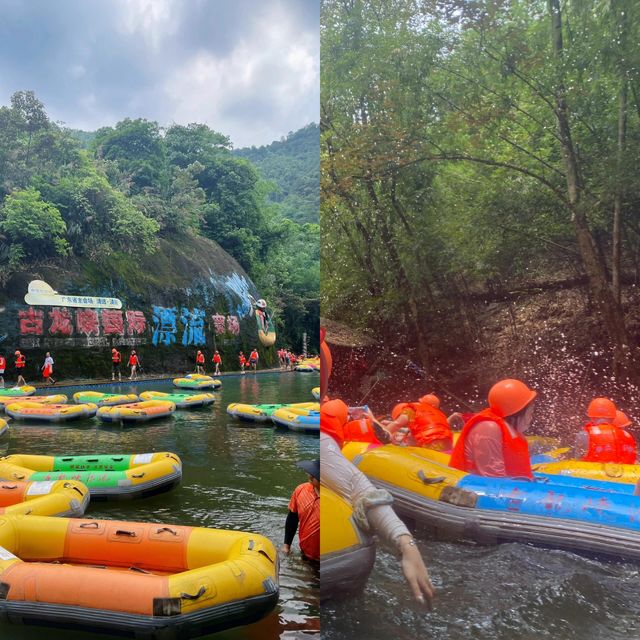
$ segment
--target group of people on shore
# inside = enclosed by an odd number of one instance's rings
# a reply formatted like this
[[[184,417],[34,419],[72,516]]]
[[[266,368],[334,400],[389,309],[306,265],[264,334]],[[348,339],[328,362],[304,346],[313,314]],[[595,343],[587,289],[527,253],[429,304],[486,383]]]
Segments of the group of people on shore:
[[[24,376],[27,363],[26,356],[19,350],[15,350],[13,366],[15,370],[17,379],[14,387],[26,386],[26,381]],[[46,352],[44,361],[40,368],[42,373],[43,379],[46,384],[55,384],[56,380],[53,377],[53,371],[54,361],[51,356],[50,352]],[[1,353],[0,358],[0,388],[5,388],[5,373],[7,369],[7,359],[5,355]]]
[[[297,362],[302,359],[302,356],[297,356],[292,352],[288,349],[280,348],[282,349],[278,349],[277,353],[279,361],[279,365],[280,369],[285,370],[293,370]]]

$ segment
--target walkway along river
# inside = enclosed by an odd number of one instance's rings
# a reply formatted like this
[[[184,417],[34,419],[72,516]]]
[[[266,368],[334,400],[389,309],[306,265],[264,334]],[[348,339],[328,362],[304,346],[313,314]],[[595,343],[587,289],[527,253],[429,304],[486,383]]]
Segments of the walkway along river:
[[[229,417],[225,409],[231,402],[268,403],[312,401],[311,388],[319,384],[317,374],[268,373],[225,376],[213,407],[204,410],[178,411],[170,418],[131,427],[106,427],[96,419],[70,423],[60,426],[12,421],[9,435],[0,439],[0,454],[5,455],[19,453],[44,454],[101,454],[160,451],[176,452],[184,463],[182,484],[170,492],[142,500],[119,502],[98,502],[88,507],[86,517],[169,523],[257,532],[270,538],[278,548],[282,543],[288,503],[292,490],[308,477],[294,465],[299,459],[312,459],[318,456],[318,436],[295,433],[270,427],[247,426]],[[260,622],[233,630],[204,637],[213,640],[271,640],[299,637],[304,632],[313,633],[319,629],[318,572],[301,559],[296,539],[292,556],[280,558],[280,603],[274,612]],[[0,628],[0,637],[13,639],[81,640],[109,637],[95,634],[21,627],[3,624]],[[98,391],[112,393],[139,393],[146,390],[176,392],[169,382],[147,382],[138,385],[127,384],[99,387]],[[48,393],[66,393],[70,399],[79,388],[51,388]]]

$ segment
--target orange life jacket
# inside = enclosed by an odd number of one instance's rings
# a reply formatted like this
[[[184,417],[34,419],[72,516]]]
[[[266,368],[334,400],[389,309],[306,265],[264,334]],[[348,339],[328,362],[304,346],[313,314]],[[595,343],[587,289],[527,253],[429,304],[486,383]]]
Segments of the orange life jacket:
[[[6,358],[1,356],[0,357],[0,369],[4,370],[6,367]]]
[[[128,362],[129,366],[139,365],[138,364],[138,359],[137,355],[131,355]]]
[[[395,406],[391,413],[394,420],[403,413],[407,414],[409,418],[408,426],[415,441],[417,446],[426,447],[436,440],[453,440],[453,435],[450,426],[444,413],[438,409],[427,403],[415,402],[417,403],[401,403]]]
[[[584,428],[589,438],[587,454],[582,459],[583,461],[598,462],[612,462],[620,464],[635,464],[636,458],[636,443],[634,437],[626,430],[610,424],[598,424],[588,423]]]
[[[356,420],[352,420],[346,423],[343,428],[343,438],[345,442],[351,441],[372,443],[377,444],[382,444],[375,435],[372,426],[371,420],[368,418],[363,418]]]
[[[112,352],[112,362],[116,364],[119,364],[121,361],[121,356],[120,352],[116,351],[117,352]]]
[[[212,361],[215,363],[221,363],[221,356],[218,354],[214,354]]]
[[[196,360],[197,364],[204,364],[205,360],[205,358],[203,354],[201,353],[197,355],[197,359]]]
[[[26,357],[22,354],[16,357],[15,364],[16,368],[24,368],[26,363]]]
[[[505,421],[490,409],[485,410],[473,416],[465,425],[451,455],[449,466],[471,473],[477,473],[473,460],[465,457],[465,442],[471,430],[479,423],[485,421],[495,422],[500,428],[502,433],[503,453],[506,475],[510,477],[533,477],[531,467],[527,441],[519,432],[514,436]]]

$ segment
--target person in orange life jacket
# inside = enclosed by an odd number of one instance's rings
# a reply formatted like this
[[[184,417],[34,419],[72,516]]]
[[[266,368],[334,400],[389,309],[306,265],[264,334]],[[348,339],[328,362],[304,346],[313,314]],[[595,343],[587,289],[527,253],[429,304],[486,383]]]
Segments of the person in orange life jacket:
[[[222,363],[221,357],[219,353],[220,352],[216,350],[213,355],[212,360],[215,365],[215,368],[214,375],[220,375],[220,367]]]
[[[139,364],[139,360],[135,350],[132,350],[127,364],[131,367],[131,373],[129,379],[137,379],[137,368]]]
[[[504,379],[493,385],[488,394],[488,408],[473,416],[465,425],[453,451],[450,461],[450,466],[477,475],[494,477],[533,478],[527,441],[524,436],[532,421],[534,403],[537,393],[522,382],[514,379]]]
[[[112,380],[115,380],[116,373],[120,382],[121,380],[121,369],[120,371],[121,363],[121,354],[116,348],[112,348],[111,352],[112,362]]]
[[[242,350],[239,354],[239,363],[241,374],[245,374],[246,360],[246,358]]]
[[[574,451],[575,457],[583,461],[596,462],[610,462],[622,464],[635,464],[636,456],[636,443],[634,437],[622,426],[616,425],[616,419],[624,425],[624,413],[618,416],[615,404],[610,399],[599,397],[592,400],[587,409],[587,416],[591,419],[576,436]],[[626,426],[631,423],[627,420]]]
[[[254,348],[251,353],[249,357],[249,363],[254,371],[254,373],[257,369],[257,364],[259,359],[259,355],[257,349]]]
[[[0,388],[5,388],[4,375],[6,367],[6,358],[2,355],[0,355]]]
[[[15,367],[18,374],[18,378],[15,386],[21,386],[26,385],[26,381],[23,375],[24,370],[26,366],[26,358],[19,350],[15,352]]]
[[[297,466],[307,472],[309,476],[308,482],[298,485],[292,494],[289,506],[289,511],[285,524],[285,534],[282,550],[285,554],[289,554],[291,550],[291,544],[299,526],[299,544],[304,557],[310,560],[320,561],[320,459],[309,461],[299,461]]]
[[[205,361],[205,357],[202,351],[198,350],[197,352],[196,359],[196,373],[200,374],[204,374],[205,372],[204,367]]]
[[[416,543],[406,526],[398,517],[390,506],[393,500],[388,492],[376,489],[364,474],[343,455],[340,449],[343,442],[343,429],[349,418],[348,406],[340,400],[329,400],[327,394],[331,368],[331,355],[328,346],[324,341],[325,333],[322,328],[320,349],[321,367],[320,394],[322,399],[320,415],[321,482],[353,506],[360,527],[378,534],[388,545],[396,548],[401,556],[401,567],[415,599],[422,604],[431,603],[434,595],[434,589]]]
[[[395,406],[391,415],[393,421],[384,426],[391,435],[391,439],[394,444],[405,446],[415,446],[428,448],[438,451],[449,451],[453,445],[453,435],[446,416],[439,408],[440,404],[439,398],[433,394],[426,394],[420,398],[417,403],[401,403]]]

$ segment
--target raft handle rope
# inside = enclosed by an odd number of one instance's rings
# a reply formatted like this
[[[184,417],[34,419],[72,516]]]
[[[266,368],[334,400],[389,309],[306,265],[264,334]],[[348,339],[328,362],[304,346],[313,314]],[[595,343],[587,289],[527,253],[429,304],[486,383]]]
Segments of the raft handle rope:
[[[365,532],[368,532],[372,529],[367,516],[367,510],[384,505],[391,505],[393,502],[393,497],[389,492],[383,489],[372,489],[356,500],[353,506],[353,518],[359,528]]]
[[[20,480],[24,479],[25,477],[25,475],[23,474],[14,473],[13,476],[15,479]]]
[[[159,534],[163,532],[167,532],[173,534],[171,535],[177,536],[178,532],[168,527],[162,527],[156,530],[156,534]]]
[[[134,531],[122,530],[116,530],[115,535],[118,536],[125,536],[133,538],[133,537],[137,537],[137,535]]]
[[[193,594],[181,593],[180,596],[183,599],[191,600],[195,600],[201,597],[206,592],[206,588],[205,586],[201,586],[197,593]]]
[[[10,490],[18,488],[18,485],[2,485],[2,488],[5,489],[10,489]]]
[[[444,476],[431,477],[427,477],[424,471],[420,469],[417,474],[418,478],[425,484],[438,484],[446,481],[446,477]]]
[[[130,569],[128,570],[138,572],[145,574],[151,574],[151,572],[139,567],[133,566],[132,566],[128,568]]]
[[[99,524],[96,522],[90,522],[88,523],[84,523],[80,524],[80,528],[95,528],[95,529],[99,528]]]
[[[139,474],[132,474],[132,477],[135,478],[141,478],[145,476],[145,472],[143,472]]]
[[[72,488],[72,489],[77,491],[80,495],[84,497],[85,494],[84,493],[81,489],[76,486],[74,486],[70,483],[69,482],[65,482],[63,486],[65,489]]]

